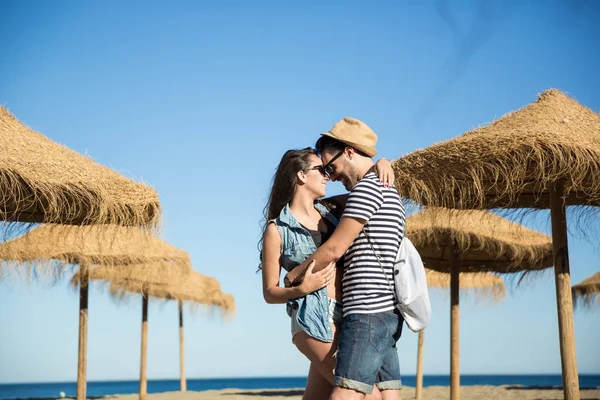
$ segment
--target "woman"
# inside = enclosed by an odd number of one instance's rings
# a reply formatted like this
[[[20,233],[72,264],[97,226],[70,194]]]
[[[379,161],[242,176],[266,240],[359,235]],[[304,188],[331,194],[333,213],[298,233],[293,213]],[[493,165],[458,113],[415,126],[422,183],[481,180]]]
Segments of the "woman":
[[[321,160],[313,149],[307,148],[302,150],[289,150],[283,156],[274,176],[270,195],[265,211],[267,223],[262,242],[262,262],[263,296],[268,304],[286,303],[286,310],[291,319],[292,342],[311,361],[304,399],[328,399],[333,387],[334,356],[337,346],[338,327],[342,319],[341,290],[342,271],[333,264],[316,273],[312,273],[312,265],[308,268],[300,285],[288,288],[280,286],[281,268],[289,271],[300,264],[331,236],[339,219],[327,208],[316,200],[326,196],[325,186],[329,179]],[[394,177],[388,160],[380,160],[376,163],[379,176]],[[381,399],[381,394],[376,387],[368,399]]]

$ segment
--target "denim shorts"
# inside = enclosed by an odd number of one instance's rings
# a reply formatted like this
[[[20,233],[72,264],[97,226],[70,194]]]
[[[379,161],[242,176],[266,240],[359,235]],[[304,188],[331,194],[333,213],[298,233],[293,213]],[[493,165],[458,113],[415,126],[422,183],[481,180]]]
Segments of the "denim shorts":
[[[399,362],[396,343],[401,334],[403,319],[397,310],[370,314],[351,314],[344,317],[339,338],[334,382],[334,386],[351,389],[367,394],[371,393],[375,384],[381,390],[401,389],[401,382]]]
[[[328,298],[329,305],[328,312],[328,319],[331,324],[335,323],[340,324],[343,318],[342,309],[342,304],[331,298]],[[299,332],[304,330],[297,322],[296,316],[297,310],[293,310],[291,318],[291,328],[292,342],[295,335]],[[309,332],[305,332],[310,336],[312,336]]]

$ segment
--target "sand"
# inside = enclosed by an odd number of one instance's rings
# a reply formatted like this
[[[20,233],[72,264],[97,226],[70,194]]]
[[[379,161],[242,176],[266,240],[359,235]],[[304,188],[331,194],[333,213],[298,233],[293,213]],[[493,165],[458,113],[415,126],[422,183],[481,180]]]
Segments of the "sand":
[[[233,400],[298,400],[302,398],[303,388],[297,389],[266,389],[252,390],[230,389],[215,391],[191,392],[171,392],[148,395],[148,400],[206,400],[210,399]],[[461,390],[461,400],[473,400],[477,399],[494,400],[517,399],[530,400],[555,400],[564,399],[562,390],[552,388],[512,386],[463,386]],[[434,400],[449,399],[449,386],[432,386],[423,389],[423,400]],[[581,389],[581,399],[593,399],[600,400],[600,388],[593,389]],[[405,387],[402,392],[402,400],[415,399],[415,389],[410,387]],[[138,400],[138,394],[133,395],[124,395],[114,396],[119,400]]]

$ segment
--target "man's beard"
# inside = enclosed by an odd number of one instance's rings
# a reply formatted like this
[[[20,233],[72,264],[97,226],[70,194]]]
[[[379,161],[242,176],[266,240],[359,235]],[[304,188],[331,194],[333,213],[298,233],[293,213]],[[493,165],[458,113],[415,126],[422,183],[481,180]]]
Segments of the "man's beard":
[[[356,168],[352,165],[348,163],[346,167],[348,167],[346,169],[348,172],[345,177],[344,181],[344,185],[346,189],[346,190],[351,191],[356,184],[358,183],[356,179],[357,173]]]

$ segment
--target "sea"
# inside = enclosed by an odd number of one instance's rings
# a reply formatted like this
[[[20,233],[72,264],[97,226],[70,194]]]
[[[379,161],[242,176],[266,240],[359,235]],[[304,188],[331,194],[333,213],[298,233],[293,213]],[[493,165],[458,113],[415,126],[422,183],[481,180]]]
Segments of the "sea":
[[[303,388],[306,383],[306,377],[255,377],[251,378],[231,378],[187,379],[187,391],[194,391],[217,390],[229,388],[246,389],[286,389]],[[55,399],[61,397],[61,391],[67,397],[76,397],[76,382],[54,382],[52,383],[20,383],[16,384],[8,383],[0,384],[0,400],[27,399]],[[461,375],[461,386],[484,385],[498,386],[503,385],[546,388],[553,387],[561,387],[562,380],[560,375]],[[87,391],[88,398],[95,398],[118,394],[129,394],[138,393],[139,382],[135,380],[129,381],[94,381],[88,382]],[[148,380],[148,393],[179,391],[179,379],[171,380]],[[449,386],[449,375],[424,375],[423,386]],[[600,388],[600,375],[579,375],[580,388]],[[403,376],[403,385],[415,387],[415,376]]]

